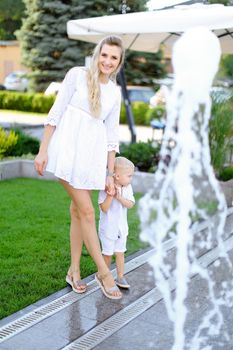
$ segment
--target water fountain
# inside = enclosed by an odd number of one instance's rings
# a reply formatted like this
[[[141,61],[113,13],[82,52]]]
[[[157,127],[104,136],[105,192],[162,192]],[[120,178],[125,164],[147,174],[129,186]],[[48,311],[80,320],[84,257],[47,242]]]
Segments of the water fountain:
[[[224,226],[226,215],[226,204],[211,166],[208,138],[208,125],[211,109],[210,88],[218,68],[221,53],[219,41],[215,35],[204,27],[199,27],[188,30],[175,44],[172,57],[175,77],[173,88],[166,98],[167,104],[167,120],[165,132],[163,138],[158,169],[155,174],[153,188],[140,200],[141,238],[151,244],[155,249],[155,253],[151,261],[153,267],[157,285],[163,295],[169,318],[174,322],[174,344],[172,350],[194,349],[199,350],[207,338],[201,336],[203,329],[211,329],[212,334],[217,334],[221,328],[223,321],[220,306],[229,301],[229,283],[223,283],[221,297],[217,296],[214,290],[214,283],[209,272],[198,263],[198,255],[214,246],[218,247],[220,255],[227,263],[230,270],[231,264],[223,245]],[[191,277],[196,273],[208,283],[209,296],[212,307],[203,318],[191,342],[187,345],[185,337],[185,324],[188,312],[185,302],[188,295],[188,289]],[[174,239],[176,246],[176,251],[174,261],[169,261],[163,243],[168,239]],[[208,228],[204,237],[200,237],[195,231],[196,226],[206,219],[208,223]],[[171,278],[174,278],[176,292],[174,297],[169,285]],[[206,350],[212,348],[208,346]]]

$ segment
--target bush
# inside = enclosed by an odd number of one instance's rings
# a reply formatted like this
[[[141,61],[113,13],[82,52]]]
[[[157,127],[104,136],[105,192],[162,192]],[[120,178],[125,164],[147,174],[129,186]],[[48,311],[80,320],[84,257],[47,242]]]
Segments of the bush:
[[[7,153],[11,151],[17,143],[18,139],[18,137],[14,131],[12,130],[8,133],[5,131],[0,126],[0,159],[1,159],[8,154]]]
[[[48,96],[38,93],[33,94],[29,93],[25,93],[6,91],[0,91],[0,109],[7,109],[23,111],[27,111],[41,113],[48,113],[56,97],[52,95]]]
[[[221,103],[217,102],[213,102],[212,107],[211,118],[209,124],[209,138],[211,157],[211,162],[215,171],[218,176],[224,167],[228,159],[230,154],[233,141],[233,134],[232,101],[228,100]]]
[[[146,123],[146,114],[148,110],[149,107],[148,104],[147,104],[143,102],[134,102],[133,104],[132,102],[133,113],[136,126],[137,125],[145,125]]]
[[[127,145],[123,143],[120,147],[120,154],[125,157],[132,161],[137,168],[141,171],[150,172],[154,172],[156,167],[158,163],[159,158],[158,155],[160,150],[160,146],[151,141],[146,142],[140,142]]]
[[[231,167],[227,167],[222,170],[219,175],[219,180],[226,181],[233,179],[233,166],[229,166]]]
[[[147,104],[143,102],[133,102],[131,105],[132,111],[134,118],[135,124],[138,125],[146,125],[146,115],[149,108],[148,104]],[[120,116],[120,123],[122,124],[126,124],[127,122],[126,112],[124,104],[122,104]]]
[[[35,138],[27,135],[20,129],[12,129],[12,131],[17,137],[17,143],[6,152],[5,151],[5,156],[20,156],[28,154],[34,154],[34,155],[38,153],[39,149],[40,141]]]

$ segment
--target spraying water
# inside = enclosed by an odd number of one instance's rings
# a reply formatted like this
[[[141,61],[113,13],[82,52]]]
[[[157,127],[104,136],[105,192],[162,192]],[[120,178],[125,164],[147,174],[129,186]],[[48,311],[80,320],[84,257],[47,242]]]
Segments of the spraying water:
[[[224,303],[215,294],[212,281],[207,270],[201,267],[197,260],[198,255],[201,249],[208,249],[217,245],[219,249],[219,255],[223,257],[230,263],[223,247],[223,232],[226,215],[226,206],[224,197],[220,190],[210,163],[210,157],[208,137],[208,124],[210,116],[211,102],[209,94],[213,79],[217,71],[221,53],[219,41],[215,35],[206,28],[199,27],[188,30],[175,44],[172,59],[175,77],[174,83],[171,93],[166,97],[167,105],[167,122],[162,144],[159,164],[155,176],[154,187],[140,200],[140,215],[142,227],[141,237],[155,247],[155,254],[151,262],[154,270],[157,285],[164,297],[169,318],[174,322],[174,344],[172,350],[181,350],[187,347],[184,328],[188,310],[185,305],[190,279],[193,274],[198,274],[207,281],[212,309],[205,316],[188,347],[192,349],[199,350],[204,340],[200,335],[203,329],[209,329],[214,318],[215,325],[211,329],[212,334],[218,334],[223,321],[219,306]],[[162,243],[169,238],[174,238],[176,245],[175,268],[167,258],[167,254]],[[209,227],[205,237],[198,237],[194,227],[202,220],[208,220]],[[174,298],[169,287],[171,277],[175,278],[176,288],[176,294]],[[212,349],[208,345],[208,350]]]

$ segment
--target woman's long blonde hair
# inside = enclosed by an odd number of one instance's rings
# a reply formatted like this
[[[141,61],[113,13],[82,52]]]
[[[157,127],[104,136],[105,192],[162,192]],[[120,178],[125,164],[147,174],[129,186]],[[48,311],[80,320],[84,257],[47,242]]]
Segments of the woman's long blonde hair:
[[[108,36],[101,40],[95,48],[91,59],[90,66],[87,71],[87,76],[88,98],[89,102],[90,110],[93,116],[99,118],[101,111],[101,94],[99,78],[100,73],[98,64],[100,55],[102,48],[105,44],[112,46],[118,46],[121,50],[121,55],[119,64],[116,70],[110,75],[110,79],[115,82],[117,74],[120,70],[124,60],[124,49],[121,38],[116,36]]]

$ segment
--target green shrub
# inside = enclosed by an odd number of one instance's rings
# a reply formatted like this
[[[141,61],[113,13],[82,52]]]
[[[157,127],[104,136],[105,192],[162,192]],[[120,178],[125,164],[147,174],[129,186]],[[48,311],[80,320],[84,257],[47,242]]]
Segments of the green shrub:
[[[228,166],[230,167],[222,168],[224,169],[220,172],[219,177],[220,180],[225,181],[232,180],[233,178],[233,166]]]
[[[213,101],[212,107],[211,118],[209,124],[209,140],[211,156],[211,162],[215,171],[218,176],[224,167],[228,159],[230,154],[233,141],[233,132],[232,103],[230,100],[219,103]]]
[[[124,105],[123,102],[121,106],[120,117],[120,124],[127,124],[126,110]]]
[[[14,131],[12,130],[8,133],[2,128],[0,126],[0,159],[2,159],[6,154],[12,150],[17,143],[18,137]]]
[[[154,172],[156,167],[157,166],[159,157],[158,156],[160,150],[160,146],[151,141],[146,142],[140,142],[127,145],[128,144],[122,144],[120,147],[120,152],[121,156],[123,156],[131,160],[138,169],[138,170],[148,172]]]
[[[147,104],[143,102],[133,102],[132,105],[133,113],[136,126],[137,125],[145,125],[146,121],[146,114],[148,110],[148,104]]]
[[[39,140],[26,134],[20,129],[12,129],[12,131],[17,137],[17,143],[6,152],[5,151],[5,156],[20,156],[28,154],[37,154],[39,150],[39,144],[40,146]]]
[[[51,95],[50,96],[46,96],[40,93],[34,93],[36,94],[29,93],[25,93],[6,91],[0,91],[0,109],[7,109],[23,111],[27,111],[41,113],[48,113],[55,99],[55,96]]]
[[[143,102],[133,102],[131,105],[132,111],[134,118],[135,125],[146,125],[146,115],[149,108],[148,104],[147,104]],[[126,124],[127,122],[126,112],[124,104],[122,104],[121,108],[120,119],[120,123],[122,124]]]

